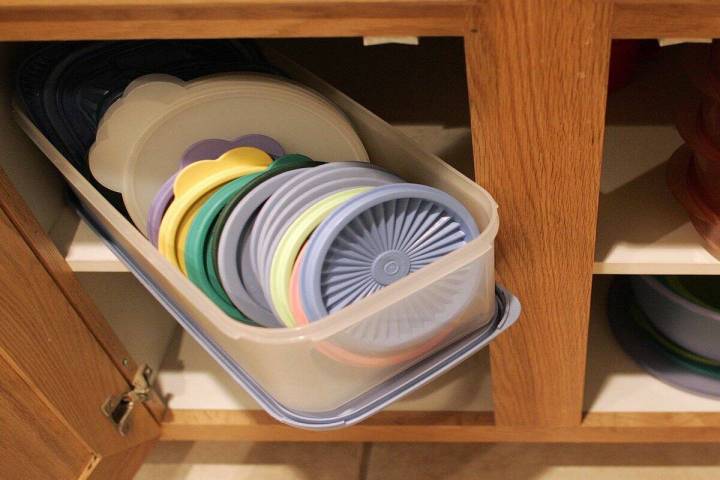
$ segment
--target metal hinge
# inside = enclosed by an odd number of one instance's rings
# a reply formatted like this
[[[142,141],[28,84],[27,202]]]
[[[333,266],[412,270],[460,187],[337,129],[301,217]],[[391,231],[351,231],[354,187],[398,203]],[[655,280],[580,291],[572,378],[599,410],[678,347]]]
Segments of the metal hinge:
[[[102,413],[107,417],[116,425],[118,432],[121,436],[125,436],[129,431],[131,424],[131,414],[138,403],[143,403],[149,400],[151,393],[151,389],[150,378],[152,374],[152,370],[146,363],[140,366],[133,379],[133,388],[130,390],[120,395],[114,395],[107,398],[101,407]]]

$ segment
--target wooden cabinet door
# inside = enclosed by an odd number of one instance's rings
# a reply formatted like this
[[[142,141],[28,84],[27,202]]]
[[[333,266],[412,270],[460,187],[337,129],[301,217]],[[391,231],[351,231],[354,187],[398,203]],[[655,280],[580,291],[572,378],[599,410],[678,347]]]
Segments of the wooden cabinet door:
[[[80,287],[76,279],[0,170],[0,478],[9,480],[40,479],[131,479],[160,433],[159,418],[154,418],[152,408],[139,403],[133,410],[130,428],[126,435],[120,435],[116,426],[100,410],[107,397],[127,392],[136,366]]]

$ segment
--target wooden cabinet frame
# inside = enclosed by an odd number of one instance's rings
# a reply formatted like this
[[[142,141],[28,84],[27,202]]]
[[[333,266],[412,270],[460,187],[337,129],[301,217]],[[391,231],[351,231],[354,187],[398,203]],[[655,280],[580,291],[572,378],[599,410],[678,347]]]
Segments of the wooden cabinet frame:
[[[202,0],[193,2],[142,0],[8,0],[0,8],[0,40],[51,40],[66,39],[356,36],[416,35],[423,36],[463,36],[465,41],[476,177],[500,203],[502,226],[497,242],[497,279],[520,297],[524,308],[520,322],[491,345],[494,414],[453,412],[383,413],[357,427],[328,433],[310,433],[283,427],[258,412],[174,412],[164,424],[163,439],[184,439],[402,441],[643,441],[716,441],[720,439],[720,413],[598,413],[583,415],[582,407],[610,45],[611,38],[699,37],[720,35],[720,4],[711,0],[285,0]]]
[[[132,427],[126,435],[120,435],[116,427],[100,410],[107,398],[122,394],[130,389],[134,363],[112,331],[80,286],[75,276],[13,188],[4,173],[0,172],[0,318],[2,328],[0,339],[0,428],[3,432],[0,442],[0,478],[41,478],[123,479],[132,477],[160,434],[158,399],[154,398],[146,405],[138,404],[133,412]]]

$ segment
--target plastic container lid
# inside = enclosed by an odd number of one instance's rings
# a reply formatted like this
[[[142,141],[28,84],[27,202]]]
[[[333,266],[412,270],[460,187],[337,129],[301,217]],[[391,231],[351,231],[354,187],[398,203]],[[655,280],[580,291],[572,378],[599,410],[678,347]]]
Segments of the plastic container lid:
[[[267,180],[247,194],[235,207],[222,228],[217,251],[217,271],[223,286],[234,304],[256,322],[267,327],[278,327],[282,326],[274,316],[263,294],[261,285],[249,264],[248,236],[254,225],[254,219],[258,209],[280,185],[306,169],[299,169],[285,172]]]
[[[267,153],[273,158],[277,158],[285,154],[281,145],[271,138],[264,135],[250,134],[228,141],[220,139],[206,139],[190,146],[183,155],[181,162],[182,167],[201,160],[217,158],[231,149],[244,146],[255,147]],[[173,186],[177,173],[175,173],[162,185],[154,197],[148,213],[147,230],[148,237],[152,244],[157,246],[159,229],[162,218],[168,206],[174,197]]]
[[[455,199],[440,190],[417,184],[397,184],[379,187],[352,200],[336,211],[321,224],[309,240],[307,258],[300,280],[303,287],[303,304],[312,322],[376,291],[464,245],[480,233],[470,213]]]
[[[302,155],[286,155],[275,162],[270,168],[236,191],[220,213],[209,235],[208,244],[211,256],[215,258],[216,272],[224,289],[233,303],[245,314],[259,324],[271,327],[281,326],[265,302],[260,303],[250,294],[248,285],[256,296],[260,293],[255,291],[259,282],[253,278],[242,276],[242,252],[247,228],[254,213],[280,185],[293,178],[306,169],[320,164]]]
[[[91,152],[91,159],[98,176],[104,184],[116,190],[121,190],[123,181],[122,177],[128,151],[140,138],[141,133],[146,129],[149,122],[163,112],[174,101],[201,91],[208,91],[219,86],[230,86],[227,76],[234,81],[257,82],[261,85],[285,86],[289,81],[272,76],[246,73],[235,73],[218,76],[203,77],[188,83],[169,75],[147,75],[134,80],[125,90],[124,96],[110,107],[101,122],[96,141]],[[210,144],[192,146],[191,157],[201,153],[207,155],[195,160],[214,158],[231,147],[217,143],[223,140],[209,140]],[[253,141],[261,142],[270,153],[280,153],[281,149],[275,141],[261,135]]]
[[[451,323],[420,345],[407,349],[390,353],[375,353],[368,355],[347,350],[337,343],[331,342],[323,342],[318,344],[316,348],[326,355],[344,363],[366,368],[382,368],[402,363],[420,357],[440,344],[452,330]],[[292,270],[290,282],[290,309],[298,326],[307,325],[309,322],[302,306],[299,276],[305,253],[307,244],[305,244],[298,255]]]
[[[183,216],[178,225],[175,242],[175,250],[179,269],[185,274],[187,275],[185,255],[186,249],[186,241],[192,224],[195,220],[197,215],[202,207],[217,191],[220,187],[213,189],[204,195],[194,203],[192,205]]]
[[[306,173],[293,179],[276,192],[259,212],[249,240],[252,266],[257,276],[263,281],[265,274],[269,269],[271,258],[267,253],[275,250],[281,234],[311,203],[343,189],[366,186],[373,187],[402,181],[401,178],[367,164],[359,164],[355,162],[339,162],[318,167],[314,171]]]
[[[96,139],[88,153],[88,164],[93,176],[108,189],[122,191],[124,170],[129,146],[140,137],[154,118],[164,112],[171,103],[184,95],[185,91],[184,82],[175,77],[167,75],[150,75],[140,78],[128,85],[122,98],[115,102],[107,111],[99,124]],[[214,156],[203,159],[217,158]]]
[[[208,159],[213,159],[232,149],[245,146],[257,148],[265,152],[274,159],[284,156],[286,153],[281,144],[272,138],[261,134],[247,134],[231,140],[227,140],[214,138],[201,140],[187,148],[181,158],[181,167],[184,167],[196,161]]]
[[[299,278],[301,266],[303,262],[306,249],[306,244],[304,244],[299,253],[293,265],[290,279],[289,296],[289,304],[291,312],[295,321],[296,325],[301,326],[309,324],[309,321],[302,305],[300,290],[300,282]]]
[[[164,181],[176,170],[178,160],[187,147],[199,140],[210,137],[229,137],[240,131],[262,132],[277,140],[288,151],[302,152],[319,161],[332,161],[338,158],[367,161],[367,153],[349,122],[338,110],[293,84],[288,84],[283,88],[274,84],[264,87],[255,79],[245,82],[237,81],[231,85],[187,89],[187,95],[170,106],[163,115],[156,118],[133,148],[126,163],[123,178],[123,199],[131,217],[139,228],[145,229],[147,212],[155,194]]]
[[[350,189],[343,190],[330,195],[309,206],[305,211],[301,213],[283,234],[278,243],[276,250],[267,252],[272,260],[265,285],[265,290],[266,297],[278,318],[288,327],[293,327],[297,325],[290,309],[289,302],[289,291],[291,270],[300,249],[310,234],[331,212],[351,199],[371,189],[371,187],[358,187]]]
[[[157,246],[160,225],[163,217],[169,205],[174,198],[173,188],[177,173],[175,173],[162,185],[154,197],[148,213],[147,226],[146,224],[147,233],[147,237],[154,246]]]
[[[219,213],[239,188],[246,184],[261,173],[256,173],[238,178],[221,187],[204,203],[191,225],[185,245],[185,261],[188,278],[196,285],[217,305],[232,318],[248,324],[255,324],[250,319],[236,308],[223,290],[214,288],[208,277],[205,261],[208,244],[208,234],[215,222]]]
[[[72,163],[77,167],[82,167],[81,163],[66,147],[50,123],[43,101],[42,93],[45,82],[57,64],[79,45],[75,42],[52,42],[29,47],[30,51],[18,68],[15,83],[15,87],[20,105],[30,119],[55,147]]]
[[[310,321],[319,319],[373,293],[468,243],[479,234],[475,221],[462,204],[444,192],[427,186],[407,183],[379,187],[356,197],[336,210],[324,220],[310,238],[300,274],[301,295],[303,308]],[[398,315],[391,325],[380,326],[373,322],[353,330],[353,341],[346,339],[352,347],[359,349],[395,350],[409,346],[431,336],[467,304],[468,298],[449,291],[430,300],[422,307],[435,314],[420,317],[413,315]]]
[[[240,147],[227,152],[219,159],[193,163],[181,171],[176,178],[174,186],[175,199],[166,211],[160,226],[158,246],[162,255],[178,267],[176,245],[177,233],[183,219],[193,205],[206,195],[226,183],[236,178],[264,170],[273,161],[268,155],[260,150],[252,147]]]

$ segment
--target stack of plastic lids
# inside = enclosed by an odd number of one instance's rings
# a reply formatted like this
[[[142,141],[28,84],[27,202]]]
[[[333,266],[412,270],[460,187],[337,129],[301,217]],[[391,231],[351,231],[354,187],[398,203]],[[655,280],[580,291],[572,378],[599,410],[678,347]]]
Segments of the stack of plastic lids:
[[[690,52],[687,69],[700,93],[700,100],[685,105],[678,115],[677,128],[686,143],[676,151],[668,165],[668,183],[675,196],[685,208],[694,226],[705,240],[709,251],[716,256],[720,255],[720,43],[714,42],[710,48],[700,48]]]
[[[370,163],[362,142],[344,113],[314,90],[280,77],[254,73],[236,73],[201,77],[188,82],[166,74],[145,75],[132,81],[99,121],[96,140],[89,152],[90,173],[109,190],[120,192],[131,219],[169,262],[184,274],[230,317],[246,324],[272,328],[292,328],[310,324],[369,295],[452,252],[478,236],[478,228],[466,208],[448,194],[427,186],[408,183]],[[391,320],[365,322],[322,347],[330,354],[355,363],[392,363],[405,361],[433,348],[450,332],[449,323],[470,301],[461,284],[455,289],[429,295],[419,307],[428,315],[398,312]]]
[[[246,71],[279,74],[278,70],[269,64],[254,43],[248,41],[220,40],[186,41],[175,41],[56,42],[35,47],[20,66],[16,76],[16,90],[23,110],[51,143],[117,208],[125,211],[120,195],[105,187],[93,177],[88,166],[88,150],[95,140],[99,121],[129,85],[138,77],[153,73],[169,74],[184,80],[223,72]]]
[[[693,393],[720,398],[720,336],[720,282],[716,276],[636,276],[616,280],[610,291],[608,315],[613,332],[624,350],[644,368],[663,382]]]

